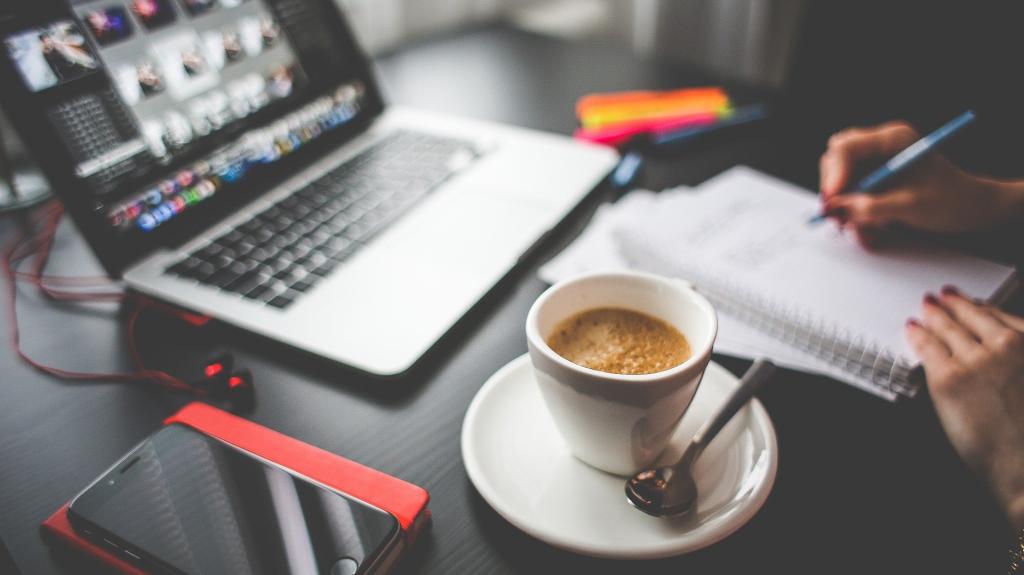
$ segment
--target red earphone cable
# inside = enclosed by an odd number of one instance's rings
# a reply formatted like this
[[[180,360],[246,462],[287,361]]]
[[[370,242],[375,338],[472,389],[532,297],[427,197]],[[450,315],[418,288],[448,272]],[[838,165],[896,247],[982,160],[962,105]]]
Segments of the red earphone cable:
[[[127,322],[127,335],[129,351],[137,368],[136,372],[116,373],[97,373],[77,372],[47,365],[34,360],[21,347],[17,308],[17,283],[20,278],[36,286],[45,297],[57,301],[87,302],[120,301],[125,299],[124,292],[96,292],[55,289],[48,284],[61,284],[67,287],[90,287],[114,283],[109,278],[61,276],[47,276],[43,274],[64,209],[58,204],[43,207],[44,227],[40,233],[32,234],[39,225],[30,219],[27,231],[12,242],[1,261],[8,290],[7,307],[10,320],[8,328],[10,340],[17,356],[25,363],[40,372],[63,379],[79,381],[151,381],[168,388],[202,394],[202,391],[165,372],[146,368],[137,347],[135,336],[136,325],[141,312],[148,306],[141,302],[132,310]],[[19,271],[18,267],[24,260],[34,257],[32,272]]]
[[[49,216],[45,223],[44,231],[37,236],[40,245],[35,251],[36,256],[32,272],[25,274],[24,278],[32,283],[47,297],[54,300],[87,301],[116,301],[124,298],[124,294],[120,292],[103,293],[99,292],[81,292],[56,290],[46,285],[51,282],[69,285],[74,285],[67,280],[82,280],[81,287],[86,287],[98,284],[97,280],[104,280],[108,286],[113,282],[108,278],[64,278],[58,281],[51,277],[43,274],[55,239],[56,232],[63,215],[63,209],[60,204],[56,204],[44,217]]]

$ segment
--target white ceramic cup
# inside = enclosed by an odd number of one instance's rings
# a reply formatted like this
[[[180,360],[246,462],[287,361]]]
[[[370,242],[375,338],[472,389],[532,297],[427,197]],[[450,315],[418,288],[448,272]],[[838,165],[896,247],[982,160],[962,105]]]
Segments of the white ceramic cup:
[[[553,420],[574,456],[591,466],[616,475],[631,475],[650,466],[663,451],[696,392],[710,358],[717,331],[717,316],[711,304],[685,282],[645,273],[617,272],[589,274],[558,283],[544,292],[531,307],[526,322],[527,343],[537,382]],[[626,308],[658,318],[677,328],[688,340],[693,354],[686,361],[670,369],[651,374],[625,375],[598,371],[575,364],[555,353],[545,341],[560,322],[582,311],[604,307]]]

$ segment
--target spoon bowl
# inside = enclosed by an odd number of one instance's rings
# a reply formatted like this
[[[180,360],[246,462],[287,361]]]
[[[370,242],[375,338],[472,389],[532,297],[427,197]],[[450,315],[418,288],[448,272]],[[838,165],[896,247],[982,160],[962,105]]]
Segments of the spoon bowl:
[[[626,486],[626,494],[629,501],[638,509],[654,516],[678,516],[688,513],[693,507],[697,499],[697,486],[692,474],[688,473],[676,477],[673,481],[669,481],[663,468],[645,471],[628,480]],[[658,513],[650,512],[657,509]]]
[[[745,373],[738,387],[712,417],[700,427],[678,461],[671,465],[642,471],[625,481],[625,492],[627,500],[640,511],[656,517],[668,517],[685,515],[694,509],[697,501],[698,491],[691,467],[716,435],[751,398],[754,394],[775,371],[775,365],[766,360],[758,359]]]

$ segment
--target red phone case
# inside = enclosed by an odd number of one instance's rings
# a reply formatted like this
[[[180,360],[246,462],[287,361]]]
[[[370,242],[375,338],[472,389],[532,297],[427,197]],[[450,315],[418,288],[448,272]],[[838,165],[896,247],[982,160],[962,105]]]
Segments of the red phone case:
[[[340,491],[391,513],[397,518],[403,530],[404,548],[411,544],[421,530],[429,522],[430,512],[428,508],[429,494],[425,489],[300,441],[201,402],[193,402],[165,420],[164,424],[179,423],[253,453]],[[72,527],[67,517],[67,503],[41,524],[46,541],[59,543],[92,556],[124,573],[132,575],[147,575],[142,570],[123,559],[115,553],[97,545],[79,535]]]

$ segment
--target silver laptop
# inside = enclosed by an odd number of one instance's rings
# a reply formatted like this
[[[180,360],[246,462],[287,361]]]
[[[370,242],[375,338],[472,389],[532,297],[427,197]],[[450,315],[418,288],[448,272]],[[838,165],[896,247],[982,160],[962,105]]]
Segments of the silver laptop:
[[[392,376],[406,371],[606,176],[618,158],[612,150],[530,130],[384,105],[369,65],[332,0],[70,0],[49,8],[7,7],[0,20],[6,54],[0,72],[2,102],[100,260],[111,274],[123,276],[130,288],[366,372]]]

